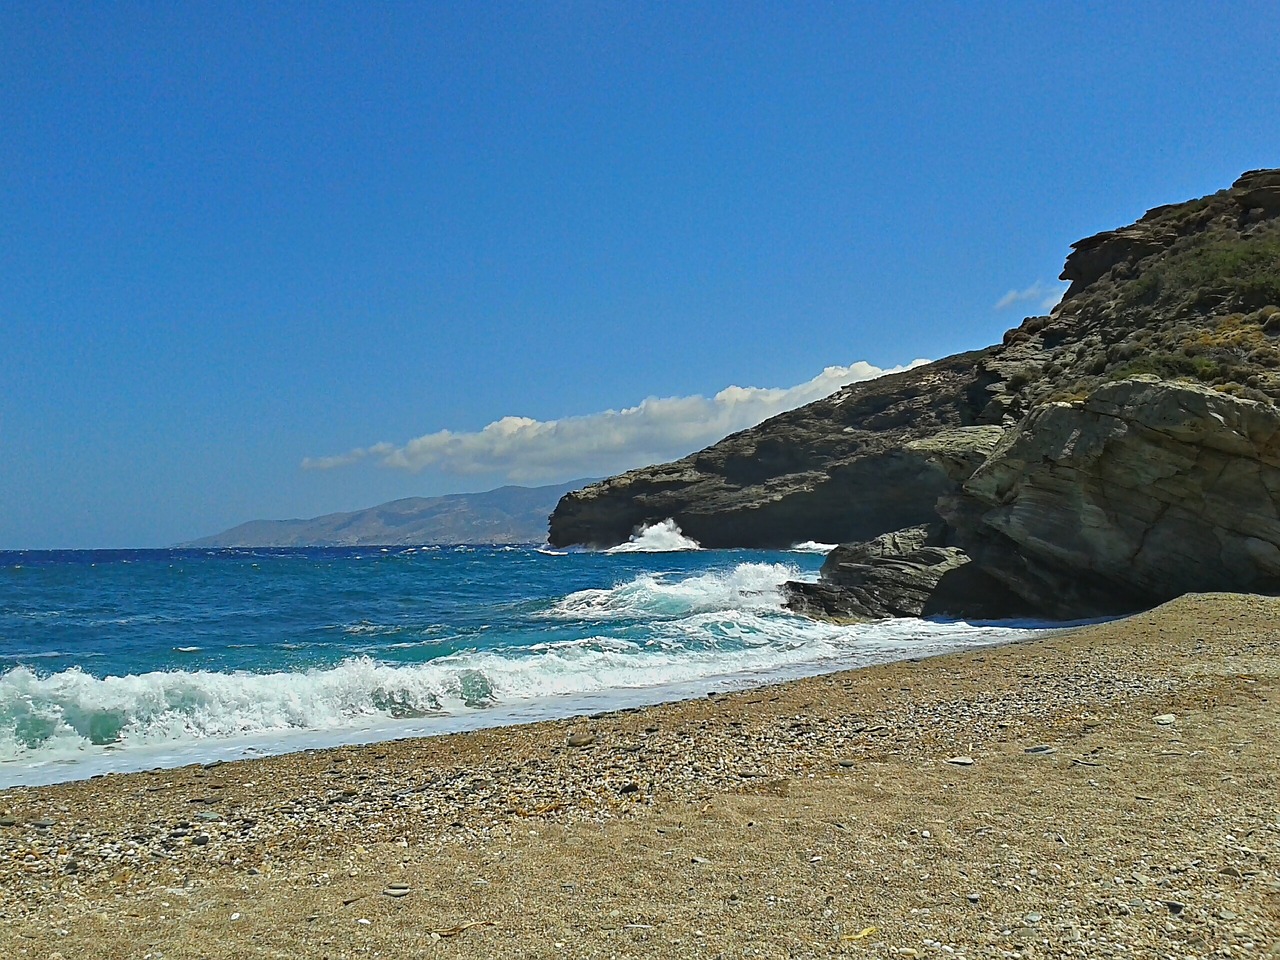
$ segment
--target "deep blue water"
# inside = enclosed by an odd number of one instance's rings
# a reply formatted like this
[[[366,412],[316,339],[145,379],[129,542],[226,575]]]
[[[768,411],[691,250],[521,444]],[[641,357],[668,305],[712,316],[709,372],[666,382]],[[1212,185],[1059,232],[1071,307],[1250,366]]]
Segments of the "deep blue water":
[[[75,778],[92,773],[501,723],[661,699],[1019,636],[1018,630],[903,621],[857,628],[807,622],[781,609],[779,583],[814,577],[823,557],[805,552],[711,551],[552,554],[530,547],[0,552],[0,784]]]

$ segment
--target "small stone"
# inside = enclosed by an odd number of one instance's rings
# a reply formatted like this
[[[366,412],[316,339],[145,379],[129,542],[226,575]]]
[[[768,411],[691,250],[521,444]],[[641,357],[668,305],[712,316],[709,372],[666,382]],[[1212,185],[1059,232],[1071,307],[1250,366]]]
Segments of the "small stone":
[[[619,792],[624,795],[639,792],[640,787],[637,781],[630,781],[622,786]]]
[[[1174,916],[1181,914],[1185,908],[1185,904],[1175,900],[1168,900],[1164,903],[1172,915],[1176,915]]]
[[[192,838],[192,844],[196,846],[202,846],[207,845],[210,841],[209,835],[200,834]]]
[[[195,815],[195,819],[207,822],[213,822],[220,821],[224,818],[219,814],[212,811],[201,811]]]
[[[961,755],[949,758],[945,761],[946,763],[958,766],[970,766],[974,764],[973,758]]]
[[[851,758],[842,758],[837,761],[837,763],[840,767],[849,768],[855,767],[857,765],[857,761]]]
[[[47,829],[54,826],[55,821],[48,819],[40,819],[32,821],[30,825],[38,829]]]
[[[391,882],[387,884],[387,889],[396,890],[402,890],[406,891],[410,889],[410,885],[405,882],[398,881],[396,882]]]
[[[1024,919],[1025,923],[1029,925],[1034,925],[1039,923],[1042,919],[1042,915],[1038,913],[1033,912],[1027,914]]]
[[[969,903],[973,904],[977,904],[980,900],[980,894],[976,892],[972,892],[967,895],[967,899]]]
[[[389,886],[382,891],[382,895],[392,898],[401,898],[407,896],[410,892],[409,888],[396,885],[394,886]]]
[[[1163,714],[1154,717],[1154,722],[1159,725],[1165,726],[1174,724],[1176,720],[1175,714]]]
[[[1048,755],[1056,752],[1056,748],[1050,745],[1036,745],[1025,749],[1024,753],[1031,755]]]
[[[11,827],[17,824],[16,818],[9,816],[0,817],[0,827]]]
[[[1218,871],[1220,875],[1236,879],[1242,879],[1242,874],[1238,868],[1229,865]]]
[[[593,743],[596,738],[593,733],[579,732],[570,735],[567,740],[568,747],[584,747]]]

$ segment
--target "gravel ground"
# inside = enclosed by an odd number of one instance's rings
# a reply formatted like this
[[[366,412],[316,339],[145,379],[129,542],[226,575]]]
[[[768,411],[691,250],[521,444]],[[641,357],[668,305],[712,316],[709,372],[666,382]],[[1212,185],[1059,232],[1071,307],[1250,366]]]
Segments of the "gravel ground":
[[[1211,595],[1185,598],[1141,616],[1019,644],[820,677],[700,700],[565,721],[0,792],[0,956],[48,958],[418,957],[563,956],[602,957],[1280,957],[1280,643],[1280,599]]]

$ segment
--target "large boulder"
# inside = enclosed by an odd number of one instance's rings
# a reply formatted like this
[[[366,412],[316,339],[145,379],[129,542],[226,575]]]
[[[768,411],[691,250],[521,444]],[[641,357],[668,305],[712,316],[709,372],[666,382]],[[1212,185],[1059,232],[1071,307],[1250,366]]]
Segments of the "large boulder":
[[[897,617],[959,616],[987,619],[1005,618],[1023,611],[1026,606],[1002,584],[977,567],[962,550],[945,544],[946,530],[941,524],[917,526],[885,534],[866,542],[839,546],[828,555],[817,583],[789,582],[784,586],[788,609],[815,618],[842,621],[861,621]]]
[[[1138,377],[1105,385],[1080,401],[1044,403],[1002,441],[963,486],[962,494],[943,498],[939,512],[954,529],[953,539],[980,567],[1037,610],[1048,615],[1073,617],[1133,611],[1191,592],[1225,590],[1267,592],[1280,591],[1280,412],[1273,404],[1236,397],[1198,385]]]

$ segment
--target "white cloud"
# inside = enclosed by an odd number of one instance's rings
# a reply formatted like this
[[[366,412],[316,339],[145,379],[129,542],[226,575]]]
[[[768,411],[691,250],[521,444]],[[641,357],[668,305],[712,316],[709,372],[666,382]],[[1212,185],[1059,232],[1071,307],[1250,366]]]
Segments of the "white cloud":
[[[304,469],[332,469],[372,458],[385,466],[417,472],[430,469],[452,474],[500,474],[515,482],[550,481],[574,476],[611,474],[635,467],[678,458],[776,414],[829,395],[846,384],[907,368],[882,369],[859,361],[849,366],[829,366],[813,379],[790,388],[727,387],[713,396],[650,397],[633,407],[547,421],[515,416],[506,416],[473,433],[443,430],[413,439],[401,446],[383,442],[336,456],[308,458],[301,463]],[[919,359],[908,366],[927,362]]]
[[[1068,284],[1064,283],[1048,284],[1038,280],[1030,286],[1021,290],[1011,289],[994,304],[994,309],[1003,310],[1021,303],[1037,301],[1040,309],[1046,312],[1050,311],[1060,302]]]

